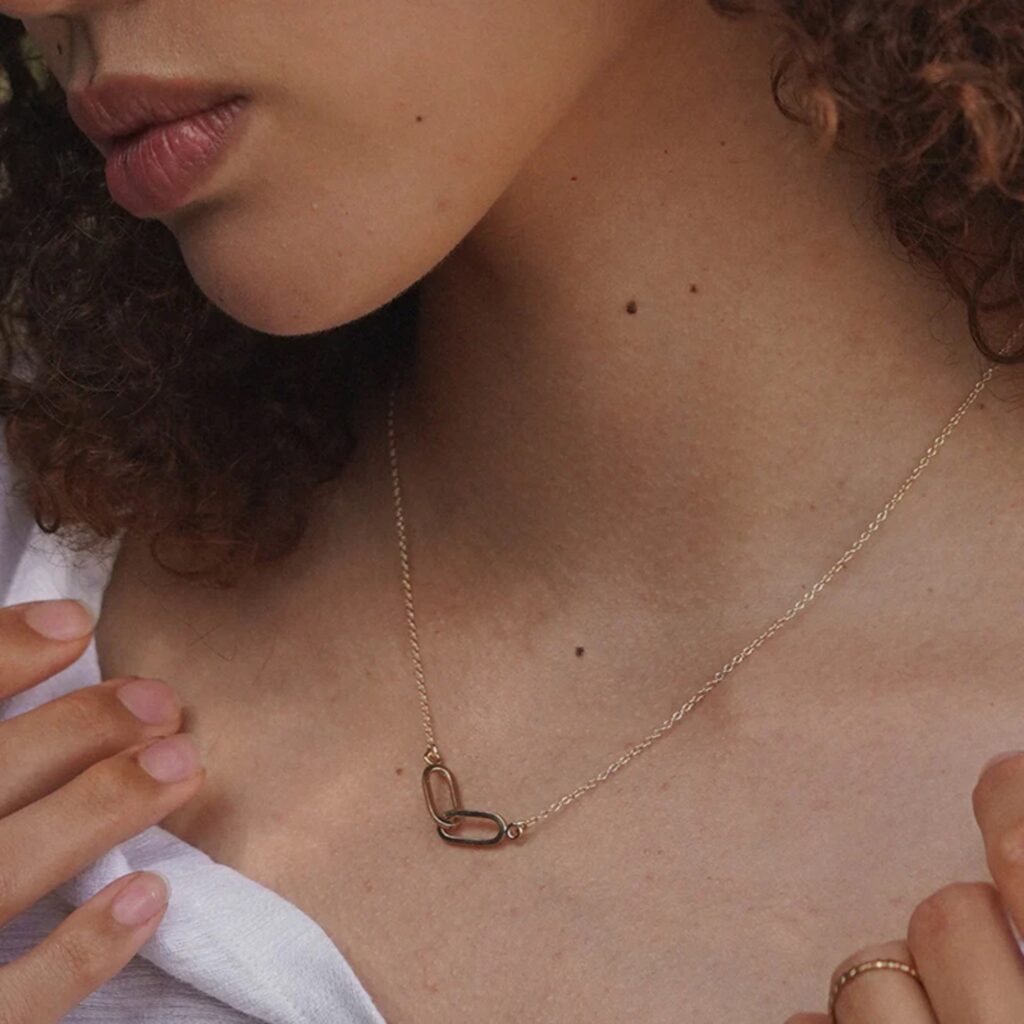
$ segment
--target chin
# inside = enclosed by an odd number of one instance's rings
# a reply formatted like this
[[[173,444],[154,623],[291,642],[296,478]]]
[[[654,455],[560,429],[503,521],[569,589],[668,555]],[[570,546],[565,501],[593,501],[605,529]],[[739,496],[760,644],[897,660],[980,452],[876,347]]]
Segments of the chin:
[[[374,312],[409,288],[435,261],[429,256],[424,260],[411,259],[408,247],[400,260],[393,247],[385,254],[354,246],[347,250],[340,247],[336,239],[325,249],[299,243],[293,236],[269,226],[257,231],[243,212],[204,206],[187,210],[166,224],[175,236],[187,269],[201,292],[229,317],[250,328],[269,335],[286,337],[306,335],[333,329]]]
[[[200,262],[195,264],[186,257],[186,262],[197,285],[210,302],[232,319],[254,330],[270,336],[298,337],[332,329],[368,314],[387,301],[389,296],[379,302],[367,300],[356,287],[345,288],[340,280],[331,294],[318,294],[293,282],[283,282],[277,275],[239,274],[232,267],[223,268]]]

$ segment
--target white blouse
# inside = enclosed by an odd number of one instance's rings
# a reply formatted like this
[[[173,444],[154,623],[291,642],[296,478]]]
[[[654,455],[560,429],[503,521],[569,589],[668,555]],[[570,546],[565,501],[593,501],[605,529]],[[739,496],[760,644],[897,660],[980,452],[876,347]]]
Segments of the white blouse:
[[[6,925],[0,924],[0,963],[8,962],[39,943],[66,915],[116,878],[137,870],[157,870],[170,881],[170,903],[156,932],[125,967],[62,1019],[70,1024],[384,1024],[384,1019],[343,955],[319,925],[288,900],[156,825],[116,846]],[[0,605],[71,596],[84,602],[98,617],[119,539],[102,555],[80,555],[67,550],[38,528],[25,503],[11,494],[12,468],[7,459],[0,420]],[[31,709],[69,691],[101,681],[94,639],[79,660],[48,680],[0,703],[0,720]]]

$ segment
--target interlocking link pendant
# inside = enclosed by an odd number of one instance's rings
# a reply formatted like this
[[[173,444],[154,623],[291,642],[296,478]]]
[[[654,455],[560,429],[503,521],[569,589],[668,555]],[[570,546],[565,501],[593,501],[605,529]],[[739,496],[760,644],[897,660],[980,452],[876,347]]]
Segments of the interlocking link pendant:
[[[501,842],[506,838],[512,840],[520,838],[526,830],[521,822],[508,823],[498,814],[486,811],[466,809],[462,807],[455,778],[449,769],[438,760],[430,762],[422,773],[421,782],[428,811],[437,826],[437,832],[446,842],[462,845],[478,846],[493,845]],[[490,821],[495,825],[494,833],[483,838],[474,838],[459,835],[450,829],[457,828],[463,819],[476,818]],[[443,811],[438,808],[430,780],[435,773],[441,776],[448,791],[448,809]]]

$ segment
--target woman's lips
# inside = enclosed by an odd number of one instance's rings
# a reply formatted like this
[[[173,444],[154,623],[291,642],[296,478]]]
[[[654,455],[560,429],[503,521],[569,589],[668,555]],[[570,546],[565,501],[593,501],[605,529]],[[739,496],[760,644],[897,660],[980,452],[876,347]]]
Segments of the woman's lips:
[[[130,137],[112,140],[106,162],[106,182],[113,200],[137,217],[155,217],[172,211],[182,205],[211,171],[229,143],[238,137],[248,104],[248,97],[236,97],[217,106],[182,119],[153,125]]]

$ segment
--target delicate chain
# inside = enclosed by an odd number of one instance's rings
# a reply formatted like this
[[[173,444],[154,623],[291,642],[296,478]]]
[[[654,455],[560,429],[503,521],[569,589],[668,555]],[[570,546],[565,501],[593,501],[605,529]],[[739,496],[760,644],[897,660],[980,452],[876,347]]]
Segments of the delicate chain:
[[[812,601],[828,582],[846,565],[887,518],[937,452],[981,392],[1000,364],[994,363],[988,367],[913,470],[856,541],[810,589],[785,613],[725,665],[664,722],[602,771],[537,814],[512,822],[508,838],[518,838],[526,830],[567,805],[608,778],[649,747],[676,724],[713,690],[729,673]],[[429,766],[441,766],[442,759],[435,741],[415,617],[410,568],[400,483],[395,425],[395,403],[397,380],[392,380],[388,397],[387,426],[397,535],[401,566],[401,576],[414,669],[428,745],[424,758]],[[1021,320],[999,354],[1003,354],[1024,326]],[[428,807],[433,807],[428,795]],[[482,812],[463,812],[478,815]]]

